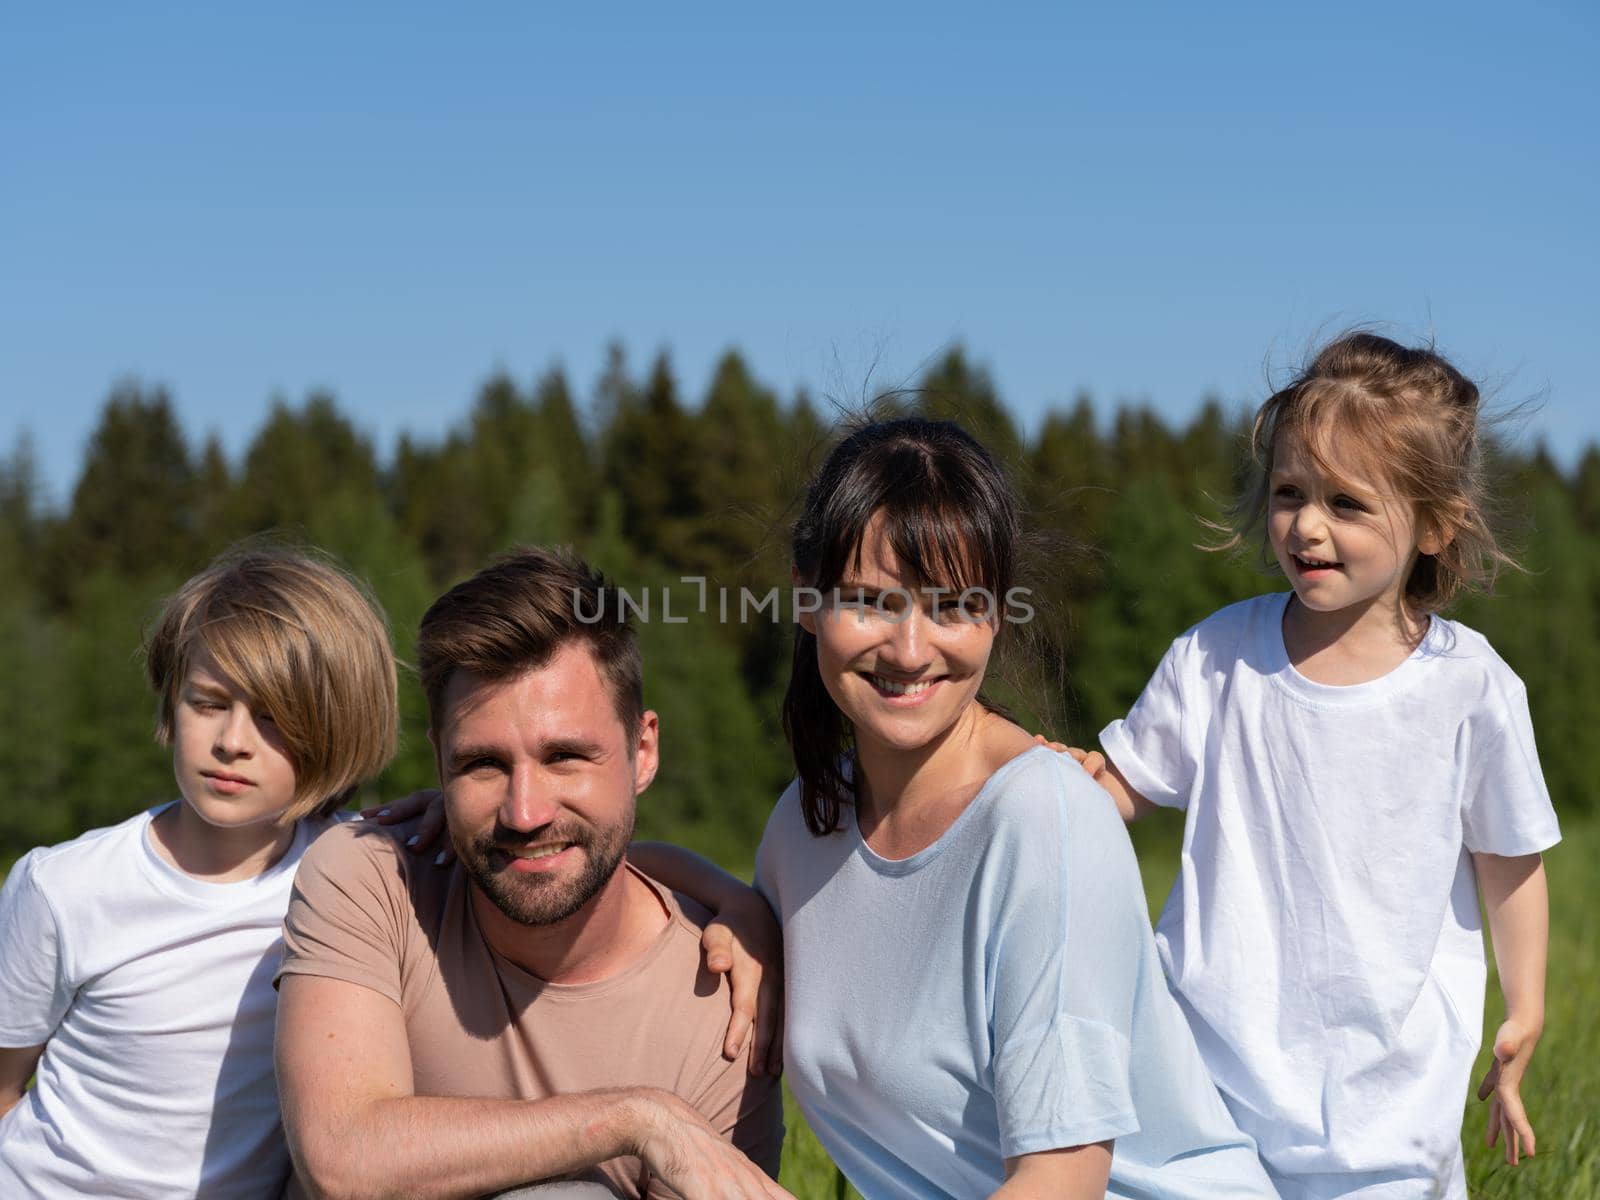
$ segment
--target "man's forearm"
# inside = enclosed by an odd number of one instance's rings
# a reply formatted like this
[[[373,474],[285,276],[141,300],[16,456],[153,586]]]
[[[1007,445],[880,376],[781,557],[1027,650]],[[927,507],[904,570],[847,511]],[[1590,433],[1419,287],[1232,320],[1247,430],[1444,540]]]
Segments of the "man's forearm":
[[[396,1196],[423,1198],[472,1197],[524,1183],[566,1175],[620,1156],[636,1153],[653,1116],[653,1093],[641,1089],[580,1092],[533,1101],[407,1096],[370,1101],[343,1119],[314,1130],[307,1122],[291,1122],[291,1144],[301,1180],[312,1195],[336,1200]]]

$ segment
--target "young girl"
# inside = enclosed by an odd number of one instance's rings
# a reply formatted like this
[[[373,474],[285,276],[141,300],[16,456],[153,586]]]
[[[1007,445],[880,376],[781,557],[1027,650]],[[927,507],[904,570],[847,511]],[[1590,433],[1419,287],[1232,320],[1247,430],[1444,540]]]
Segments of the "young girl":
[[[1536,1144],[1518,1090],[1542,1026],[1547,904],[1540,854],[1560,837],[1540,772],[1523,685],[1478,633],[1436,615],[1462,588],[1489,579],[1504,561],[1483,515],[1475,387],[1439,355],[1360,332],[1335,341],[1258,412],[1252,442],[1263,472],[1241,508],[1240,539],[1257,526],[1293,590],[1228,606],[1177,638],[1131,712],[1102,731],[1103,782],[1128,820],[1161,805],[1187,810],[1181,871],[1158,925],[1160,955],[1213,1077],[1242,1128],[1253,1135],[1284,1197],[1466,1197],[1459,1133],[1461,1099],[1479,1043],[1485,978],[1477,889],[1486,904],[1507,1010],[1480,1098],[1492,1093],[1488,1141],[1505,1134],[1510,1163]]]
[[[0,904],[0,1196],[277,1197],[288,1173],[273,1067],[275,996],[272,985],[294,870],[307,845],[358,783],[381,770],[393,753],[397,728],[396,673],[384,620],[366,592],[340,571],[303,555],[255,550],[223,557],[169,598],[147,646],[149,678],[158,698],[157,737],[172,748],[180,799],[61,845],[29,852],[6,877]]]
[[[800,776],[776,805],[757,855],[757,882],[784,927],[787,1079],[817,1137],[867,1200],[983,1197],[1268,1197],[1272,1193],[1249,1139],[1241,1135],[1208,1079],[1186,1023],[1162,981],[1131,846],[1113,808],[1076,765],[1046,749],[979,699],[993,649],[1026,614],[1015,578],[1020,518],[1011,488],[984,449],[953,424],[907,419],[867,425],[841,442],[812,483],[792,539],[795,581],[823,597],[821,610],[802,614],[784,715]]]

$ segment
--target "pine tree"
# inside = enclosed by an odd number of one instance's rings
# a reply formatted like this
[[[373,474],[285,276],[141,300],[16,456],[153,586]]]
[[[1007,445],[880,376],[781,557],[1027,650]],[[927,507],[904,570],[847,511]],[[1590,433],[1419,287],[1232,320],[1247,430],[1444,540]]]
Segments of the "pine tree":
[[[102,567],[135,579],[173,563],[192,570],[203,556],[196,501],[194,472],[187,443],[165,389],[144,390],[132,382],[117,385],[108,399],[89,444],[85,463],[51,554],[49,591],[55,603],[65,603],[88,573]]]

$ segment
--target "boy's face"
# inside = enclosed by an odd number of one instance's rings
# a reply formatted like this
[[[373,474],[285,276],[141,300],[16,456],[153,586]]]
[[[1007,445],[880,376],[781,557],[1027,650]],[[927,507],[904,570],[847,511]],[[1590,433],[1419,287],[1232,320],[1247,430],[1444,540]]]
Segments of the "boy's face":
[[[190,808],[210,825],[231,828],[278,819],[295,798],[295,769],[273,720],[264,713],[253,712],[249,700],[220,669],[204,647],[196,649],[178,693],[174,716],[174,770],[180,790]]]

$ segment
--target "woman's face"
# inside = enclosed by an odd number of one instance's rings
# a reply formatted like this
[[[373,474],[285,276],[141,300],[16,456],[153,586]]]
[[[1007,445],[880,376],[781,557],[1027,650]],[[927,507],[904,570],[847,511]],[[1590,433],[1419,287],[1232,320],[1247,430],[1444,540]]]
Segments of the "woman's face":
[[[875,515],[864,532],[859,567],[848,572],[823,599],[820,611],[802,617],[804,627],[817,637],[819,670],[828,692],[855,730],[858,745],[901,750],[920,749],[951,729],[969,708],[983,681],[1001,615],[995,598],[968,591],[966,595],[916,584],[904,577],[883,532],[881,515]]]

